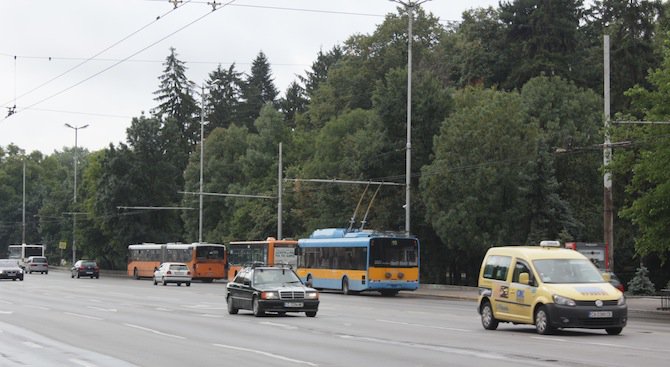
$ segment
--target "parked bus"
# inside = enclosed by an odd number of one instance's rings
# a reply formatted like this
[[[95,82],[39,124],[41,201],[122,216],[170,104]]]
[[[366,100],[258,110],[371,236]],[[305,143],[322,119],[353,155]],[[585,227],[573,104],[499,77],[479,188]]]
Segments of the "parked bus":
[[[128,245],[128,265],[127,267],[128,275],[136,279],[143,277],[153,277],[154,271],[162,262],[182,262],[187,264],[192,273],[193,280],[201,280],[205,282],[211,282],[216,279],[223,279],[226,275],[225,269],[226,265],[226,250],[224,245],[203,243],[183,244],[175,243],[161,244],[146,243],[142,244]]]
[[[19,265],[21,268],[25,268],[25,263],[29,257],[34,256],[45,256],[45,250],[46,246],[38,244],[31,245],[25,244],[14,244],[8,246],[8,258],[18,260]]]
[[[362,291],[378,291],[383,295],[395,295],[401,290],[416,290],[419,286],[419,239],[402,234],[371,231],[348,231],[344,229],[321,229],[314,232],[309,238],[298,240],[299,252],[297,272],[301,279],[314,288],[340,290],[345,294]]]
[[[265,241],[234,241],[229,243],[227,247],[228,251],[228,279],[232,280],[243,266],[258,263],[267,265],[284,264],[291,265],[294,269],[297,265],[297,256],[295,253],[298,241],[294,240],[278,240],[272,237],[268,237]]]

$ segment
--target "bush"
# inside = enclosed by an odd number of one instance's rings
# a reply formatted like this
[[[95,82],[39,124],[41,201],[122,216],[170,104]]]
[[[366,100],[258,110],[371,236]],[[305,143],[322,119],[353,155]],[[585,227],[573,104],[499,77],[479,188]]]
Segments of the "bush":
[[[653,295],[655,292],[655,286],[649,278],[649,273],[648,269],[644,266],[640,266],[637,270],[635,275],[633,279],[628,283],[628,290],[631,294],[636,295]]]

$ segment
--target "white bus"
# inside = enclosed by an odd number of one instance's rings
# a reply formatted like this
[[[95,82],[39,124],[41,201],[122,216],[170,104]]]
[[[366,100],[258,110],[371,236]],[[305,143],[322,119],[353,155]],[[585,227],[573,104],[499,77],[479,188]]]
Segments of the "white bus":
[[[25,269],[25,263],[30,256],[45,256],[45,250],[46,246],[38,244],[31,245],[25,244],[14,244],[8,246],[8,255],[9,259],[14,259],[18,260],[19,266]]]

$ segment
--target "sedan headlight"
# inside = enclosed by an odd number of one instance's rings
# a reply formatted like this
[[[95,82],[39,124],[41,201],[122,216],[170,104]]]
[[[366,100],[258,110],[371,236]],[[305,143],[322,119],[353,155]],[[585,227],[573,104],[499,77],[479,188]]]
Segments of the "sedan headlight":
[[[277,291],[266,291],[261,293],[261,299],[270,300],[275,299],[279,299],[279,295]]]
[[[314,300],[319,298],[318,292],[314,291],[310,292],[306,292],[305,297],[307,299],[309,299]]]
[[[626,305],[626,301],[624,296],[620,297],[617,301],[617,305],[619,306]]]
[[[576,304],[574,300],[558,295],[553,295],[553,300],[555,304],[565,306],[569,306],[573,307],[577,305]]]

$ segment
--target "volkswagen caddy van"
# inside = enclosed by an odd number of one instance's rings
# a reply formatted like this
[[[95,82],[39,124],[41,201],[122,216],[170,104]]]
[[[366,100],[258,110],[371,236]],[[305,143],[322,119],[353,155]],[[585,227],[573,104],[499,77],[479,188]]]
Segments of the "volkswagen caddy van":
[[[479,288],[478,309],[483,327],[489,330],[495,330],[501,322],[535,325],[536,331],[540,334],[552,334],[556,329],[573,328],[603,329],[610,335],[620,334],[627,321],[627,307],[623,293],[610,284],[588,258],[574,250],[560,248],[560,243],[556,241],[542,241],[540,246],[495,247],[488,250],[481,266],[479,277]]]

